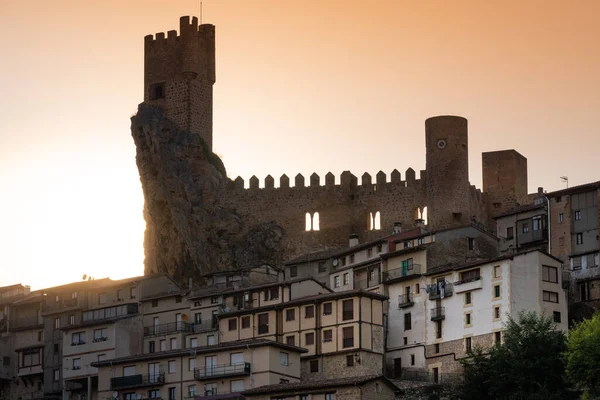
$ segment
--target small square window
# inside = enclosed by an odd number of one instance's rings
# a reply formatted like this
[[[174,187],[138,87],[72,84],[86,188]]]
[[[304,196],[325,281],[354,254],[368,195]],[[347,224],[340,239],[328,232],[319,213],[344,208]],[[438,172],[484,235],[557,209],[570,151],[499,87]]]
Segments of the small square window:
[[[151,303],[152,307],[157,307],[158,305],[158,300],[156,299],[151,301],[153,302]]]
[[[495,319],[499,319],[501,317],[500,308],[501,307],[495,307],[494,310],[494,317]]]
[[[242,324],[242,329],[245,329],[250,328],[250,318],[249,316],[245,316],[240,320],[242,321],[241,326]]]
[[[328,303],[324,303],[323,306],[323,315],[331,315],[332,313],[332,303],[330,302]]]
[[[312,306],[306,306],[305,309],[305,319],[314,318],[314,306],[310,305]]]
[[[237,319],[235,318],[228,320],[228,325],[229,331],[232,331],[237,329]]]
[[[310,332],[305,334],[305,345],[314,345],[314,337],[315,339],[314,333]]]
[[[298,271],[297,266],[291,266],[290,269],[290,277],[296,277],[298,275]]]
[[[324,330],[323,333],[323,342],[332,342],[332,330],[330,329],[328,330]]]
[[[286,344],[294,346],[295,344],[295,336],[291,335],[286,337]]]
[[[471,292],[466,292],[465,295],[465,303],[466,305],[470,305],[472,301],[472,297]]]
[[[557,311],[554,311],[553,314],[553,318],[555,323],[561,323],[561,313]]]
[[[294,321],[295,319],[295,309],[287,309],[286,312],[286,321]]]
[[[320,261],[318,264],[318,273],[323,273],[327,272],[326,263],[325,261]]]
[[[346,360],[347,367],[351,367],[354,366],[354,356],[352,355],[347,355]]]
[[[164,99],[165,97],[165,84],[166,83],[162,82],[161,83],[157,83],[150,85],[149,90],[150,101],[151,100],[155,100]]]
[[[499,298],[501,293],[500,286],[501,285],[495,285],[494,288],[494,296],[495,298]]]
[[[310,363],[310,372],[312,373],[319,372],[319,364],[318,360],[311,360]]]
[[[577,221],[581,220],[581,211],[577,210],[574,213],[574,219]]]

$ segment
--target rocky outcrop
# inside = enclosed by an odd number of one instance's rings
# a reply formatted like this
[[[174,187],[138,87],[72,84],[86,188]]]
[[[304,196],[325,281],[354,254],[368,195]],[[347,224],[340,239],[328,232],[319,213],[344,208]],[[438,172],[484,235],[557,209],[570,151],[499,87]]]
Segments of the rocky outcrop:
[[[162,109],[140,104],[137,115],[131,118],[131,129],[137,152],[136,159],[145,200],[144,213],[146,228],[144,241],[145,253],[145,273],[165,272],[179,282],[186,282],[189,277],[196,278],[203,274],[224,270],[245,268],[265,264],[277,265],[282,260],[283,244],[285,237],[285,230],[275,222],[267,222],[251,226],[246,223],[235,210],[221,205],[219,194],[232,184],[220,159],[210,151],[200,136],[181,131],[175,125],[165,118]]]

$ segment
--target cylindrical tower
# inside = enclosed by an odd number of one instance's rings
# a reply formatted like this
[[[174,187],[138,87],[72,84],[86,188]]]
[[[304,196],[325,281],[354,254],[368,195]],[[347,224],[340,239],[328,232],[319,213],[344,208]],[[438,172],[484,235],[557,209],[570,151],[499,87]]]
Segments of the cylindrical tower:
[[[468,166],[468,123],[465,118],[456,116],[438,116],[430,118],[425,121],[426,133],[426,176],[428,211],[428,224],[431,229],[439,229],[468,223],[470,219],[470,206]]]

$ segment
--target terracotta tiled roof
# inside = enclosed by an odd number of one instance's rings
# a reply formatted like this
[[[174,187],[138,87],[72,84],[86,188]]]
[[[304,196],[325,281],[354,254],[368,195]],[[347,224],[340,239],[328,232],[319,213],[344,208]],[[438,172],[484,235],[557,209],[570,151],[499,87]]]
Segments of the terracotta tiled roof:
[[[381,375],[368,375],[366,376],[361,376],[332,379],[322,380],[307,380],[299,382],[281,384],[267,385],[245,391],[241,393],[246,396],[296,391],[305,390],[310,390],[332,388],[346,386],[362,385],[371,381],[378,379],[388,380]]]

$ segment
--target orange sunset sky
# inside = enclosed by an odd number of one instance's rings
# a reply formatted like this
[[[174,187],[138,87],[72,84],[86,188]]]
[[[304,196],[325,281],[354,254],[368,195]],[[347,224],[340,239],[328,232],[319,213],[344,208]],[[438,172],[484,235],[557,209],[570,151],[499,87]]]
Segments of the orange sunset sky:
[[[529,192],[541,186],[550,191],[565,187],[558,177],[568,175],[571,185],[600,180],[597,155],[600,149],[599,111],[600,107],[600,1],[365,0],[203,0],[203,21],[216,25],[217,79],[214,89],[214,151],[223,158],[230,177],[263,177],[318,173],[322,178],[330,171],[337,175],[348,168],[356,175],[386,171],[425,168],[424,119],[437,114],[457,114],[469,119],[470,181],[481,188],[481,152],[514,148],[529,159]],[[83,273],[97,277],[123,278],[143,273],[143,199],[128,121],[143,96],[143,36],[178,28],[180,15],[199,15],[199,1],[129,0],[3,0],[0,4],[0,73],[2,77],[0,151],[0,286],[21,282],[37,289],[81,279]]]

